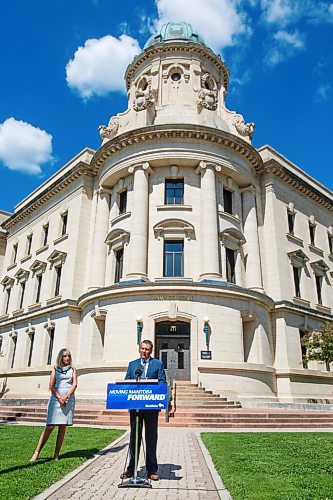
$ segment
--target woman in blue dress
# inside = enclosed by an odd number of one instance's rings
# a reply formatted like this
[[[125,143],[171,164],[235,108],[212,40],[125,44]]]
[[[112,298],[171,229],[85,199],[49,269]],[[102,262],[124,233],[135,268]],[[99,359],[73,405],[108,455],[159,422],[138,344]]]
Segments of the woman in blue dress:
[[[61,447],[63,443],[67,426],[73,425],[73,416],[75,401],[74,393],[77,387],[77,376],[76,369],[72,367],[72,358],[69,349],[61,349],[57,357],[56,364],[51,373],[49,387],[52,393],[48,404],[46,427],[42,433],[35,451],[29,462],[35,462],[55,427],[58,426],[58,431],[54,455],[54,460],[58,460]]]

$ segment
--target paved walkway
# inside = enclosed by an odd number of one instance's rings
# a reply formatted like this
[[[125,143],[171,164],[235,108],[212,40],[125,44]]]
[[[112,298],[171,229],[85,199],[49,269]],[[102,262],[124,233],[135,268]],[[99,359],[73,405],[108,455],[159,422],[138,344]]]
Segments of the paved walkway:
[[[64,500],[69,499],[73,500],[124,499],[152,499],[185,500],[206,499],[213,500],[230,498],[214,468],[209,456],[202,445],[198,432],[192,429],[184,428],[159,428],[158,452],[160,481],[152,482],[152,489],[132,487],[128,488],[117,488],[121,481],[119,477],[124,468],[128,447],[129,437],[128,433],[105,451],[105,453],[90,462],[89,465],[85,464],[45,492],[37,497],[36,500]],[[140,457],[139,468],[139,474],[145,470],[142,464],[142,457]]]

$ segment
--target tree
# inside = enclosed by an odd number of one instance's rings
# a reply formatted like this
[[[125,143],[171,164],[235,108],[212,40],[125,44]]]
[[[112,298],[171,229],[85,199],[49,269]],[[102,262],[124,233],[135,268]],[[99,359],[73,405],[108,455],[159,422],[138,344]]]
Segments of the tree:
[[[319,330],[315,330],[304,336],[301,342],[306,348],[306,354],[303,360],[308,361],[312,360],[321,362],[326,364],[327,371],[330,371],[330,365],[333,361],[333,322],[326,321],[326,322],[322,324]]]

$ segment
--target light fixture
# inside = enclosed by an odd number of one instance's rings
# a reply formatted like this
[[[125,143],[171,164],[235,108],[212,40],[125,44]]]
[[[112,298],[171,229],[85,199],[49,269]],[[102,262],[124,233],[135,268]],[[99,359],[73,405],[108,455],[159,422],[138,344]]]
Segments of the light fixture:
[[[205,335],[205,339],[207,350],[209,350],[209,331],[210,333],[209,324],[210,318],[208,317],[204,317],[204,323],[203,330]]]
[[[141,335],[143,328],[143,322],[141,317],[139,315],[136,319],[137,327],[137,344],[139,345],[141,341]]]

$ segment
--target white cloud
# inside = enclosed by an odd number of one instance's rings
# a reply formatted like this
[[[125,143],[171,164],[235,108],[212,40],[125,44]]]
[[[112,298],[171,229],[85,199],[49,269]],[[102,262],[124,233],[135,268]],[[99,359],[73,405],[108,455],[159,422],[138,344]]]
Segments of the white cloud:
[[[273,38],[279,42],[283,44],[291,46],[295,48],[296,49],[300,49],[304,48],[304,42],[302,39],[300,34],[296,31],[293,33],[289,33],[285,31],[278,31],[278,32],[274,34]]]
[[[31,174],[41,174],[41,165],[52,160],[52,136],[45,131],[31,125],[23,121],[19,121],[12,117],[5,120],[0,126],[0,161],[12,170],[16,170]]]
[[[281,27],[303,20],[312,23],[329,23],[333,22],[333,3],[328,4],[326,0],[324,1],[318,0],[314,2],[313,0],[259,0],[262,11],[262,18],[269,24],[273,23]]]
[[[331,84],[327,83],[328,84],[323,84],[319,86],[315,94],[315,100],[318,102],[323,102],[327,101],[330,97],[330,96],[332,89],[332,88]]]
[[[102,96],[113,91],[125,91],[123,76],[128,65],[141,50],[137,40],[129,36],[122,34],[118,39],[110,35],[105,36],[99,39],[90,39],[86,41],[84,46],[78,48],[74,55],[73,59],[69,61],[66,67],[66,72],[67,82],[70,87],[78,91],[82,98],[88,99],[94,95]]]
[[[272,47],[268,50],[264,62],[269,66],[274,66],[295,55],[297,51],[305,49],[305,44],[300,33],[296,31],[292,33],[285,31],[280,30],[273,35],[273,43]]]
[[[238,35],[245,34],[250,32],[244,12],[240,13],[237,9],[239,2],[235,0],[205,0],[205,3],[201,0],[155,0],[158,11],[158,18],[154,23],[154,30],[159,29],[165,22],[189,22],[207,41],[208,45],[215,50],[219,50],[223,48],[234,44]]]
[[[293,13],[295,7],[297,2],[293,1],[293,7],[291,6],[291,2],[288,0],[261,0],[261,6],[263,10],[264,19],[269,23],[278,23],[283,25],[287,23]]]

